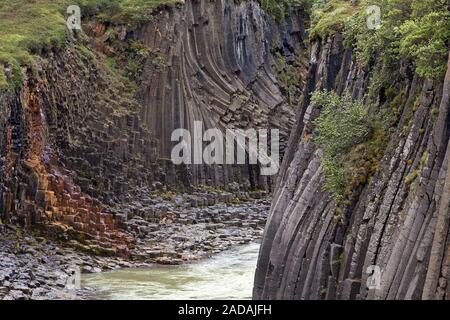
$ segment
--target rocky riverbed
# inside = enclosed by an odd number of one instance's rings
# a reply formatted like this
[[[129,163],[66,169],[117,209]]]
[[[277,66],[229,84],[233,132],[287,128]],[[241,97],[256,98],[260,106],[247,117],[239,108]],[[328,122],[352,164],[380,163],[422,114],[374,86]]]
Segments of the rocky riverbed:
[[[122,208],[124,222],[128,230],[137,240],[128,260],[112,257],[96,256],[84,253],[79,250],[83,245],[73,240],[63,245],[17,227],[0,225],[0,299],[10,300],[41,299],[84,299],[92,294],[89,289],[73,288],[76,270],[82,273],[96,273],[124,268],[141,268],[150,267],[156,264],[169,265],[178,265],[207,258],[238,245],[254,242],[261,238],[271,201],[264,199],[264,193],[245,194],[238,197],[227,195],[210,193],[206,195],[202,194],[180,195],[166,195],[162,197],[150,197]]]

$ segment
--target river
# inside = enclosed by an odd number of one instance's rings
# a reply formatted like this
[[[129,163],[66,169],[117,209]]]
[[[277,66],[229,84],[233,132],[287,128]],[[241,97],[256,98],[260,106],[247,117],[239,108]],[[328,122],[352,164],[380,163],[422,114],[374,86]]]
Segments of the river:
[[[156,266],[152,268],[138,269],[127,269],[83,276],[82,285],[88,287],[96,289],[90,298],[106,300],[181,300],[251,299],[256,265],[259,249],[259,244],[249,244],[219,254],[210,259],[196,263],[179,266]]]

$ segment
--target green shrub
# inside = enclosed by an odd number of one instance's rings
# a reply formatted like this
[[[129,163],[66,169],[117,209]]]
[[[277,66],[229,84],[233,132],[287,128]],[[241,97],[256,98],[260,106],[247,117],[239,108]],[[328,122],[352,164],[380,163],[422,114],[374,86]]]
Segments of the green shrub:
[[[397,108],[404,103],[406,96],[404,88],[396,95],[388,93],[388,97],[390,108],[374,113],[369,113],[369,107],[365,107],[361,101],[353,101],[349,95],[345,94],[341,97],[333,92],[320,91],[313,93],[312,102],[314,108],[321,108],[321,113],[314,122],[316,135],[313,141],[318,148],[322,149],[322,166],[325,177],[324,189],[330,193],[335,201],[340,205],[345,205],[355,191],[361,186],[366,184],[378,169],[381,160],[388,149],[388,144],[390,140],[391,128],[396,126],[399,117]]]
[[[367,110],[360,101],[353,101],[347,93],[341,98],[335,92],[319,91],[313,94],[311,102],[314,108],[322,108],[321,114],[314,122],[316,133],[314,140],[315,144],[323,151],[322,162],[324,173],[326,177],[325,189],[331,193],[335,200],[339,201],[343,199],[346,186],[346,180],[342,166],[342,162],[346,154],[355,146],[362,143],[368,139],[371,133],[371,125],[368,119]]]
[[[259,0],[262,9],[267,13],[275,20],[279,22],[283,21],[288,13],[293,9],[299,7],[308,10],[314,1],[312,0]]]
[[[348,21],[357,10],[358,6],[347,0],[330,0],[328,1],[315,1],[312,7],[311,16],[312,14],[311,21],[310,37],[313,38],[319,37],[323,39],[331,35],[342,31]]]
[[[322,111],[315,123],[316,129],[318,136],[315,140],[318,145],[324,152],[327,158],[333,159],[345,152],[352,146],[365,140],[370,132],[367,119],[367,111],[361,103],[352,101],[350,96],[347,94],[342,97],[333,92],[322,91],[314,94],[312,98],[312,102],[314,106],[322,106]]]
[[[375,58],[385,64],[389,64],[392,59],[398,60],[399,56],[399,46],[401,37],[398,31],[399,26],[411,16],[410,0],[363,0],[358,11],[349,20],[345,27],[344,34],[347,39],[347,43],[353,47],[357,55],[359,61],[365,64],[370,64]],[[366,9],[371,5],[378,5],[381,9],[381,27],[376,30],[370,30],[367,26],[367,17]]]
[[[172,6],[178,2],[178,0],[81,0],[83,7],[87,9],[90,13],[101,20],[111,22],[115,24],[124,24],[135,27],[152,19],[152,11],[159,6],[164,5],[168,5]]]
[[[439,79],[445,72],[447,67],[446,62],[448,54],[448,41],[450,38],[450,16],[448,12],[432,12],[424,16],[414,20],[409,20],[402,25],[399,30],[402,37],[400,44],[400,53],[415,60],[417,65],[417,73],[421,76],[433,79]]]

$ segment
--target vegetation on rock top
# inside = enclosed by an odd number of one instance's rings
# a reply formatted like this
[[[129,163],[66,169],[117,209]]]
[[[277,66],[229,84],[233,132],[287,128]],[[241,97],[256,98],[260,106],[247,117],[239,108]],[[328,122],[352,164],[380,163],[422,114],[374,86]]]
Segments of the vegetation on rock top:
[[[160,5],[174,5],[178,0],[79,0],[75,1],[69,0],[9,0],[0,2],[0,90],[13,86],[20,85],[21,79],[21,66],[34,66],[35,56],[48,49],[64,46],[69,31],[66,25],[68,15],[66,12],[69,5],[78,4],[82,12],[82,18],[93,17],[101,21],[106,21],[115,24],[121,24],[133,26],[146,21],[151,18],[152,11]]]
[[[310,38],[314,38],[319,37],[324,38],[335,33],[341,32],[352,16],[361,8],[352,1],[340,0],[319,1],[313,1],[311,12],[311,19]]]
[[[391,101],[387,115],[377,111],[368,114],[369,107],[357,101],[352,101],[349,96],[340,97],[331,92],[315,92],[312,97],[313,106],[322,108],[322,112],[315,122],[317,136],[315,140],[316,145],[323,150],[322,165],[326,179],[325,188],[339,204],[349,196],[375,172],[387,145],[389,128],[393,127],[405,98],[403,92],[397,92],[395,84],[400,81],[399,74],[392,70],[399,70],[402,62],[407,62],[419,77],[435,80],[442,79],[446,70],[450,41],[450,23],[449,2],[445,0],[427,0],[421,1],[399,0],[366,0],[356,1],[327,0],[315,1],[312,7],[312,23],[310,31],[310,40],[326,39],[334,34],[340,33],[344,35],[344,44],[354,52],[357,62],[371,70],[371,84],[369,88],[367,104],[376,103],[381,98]],[[367,25],[368,14],[366,10],[369,5],[378,5],[381,10],[381,26],[371,31]]]
[[[309,30],[309,39],[325,39],[338,33],[344,34],[347,46],[353,48],[359,62],[368,65],[372,64],[377,60],[379,68],[392,69],[398,64],[401,59],[410,59],[416,67],[416,71],[419,76],[431,79],[440,79],[444,75],[450,42],[450,16],[448,0],[425,0],[419,1],[401,0],[260,0],[262,8],[278,21],[282,21],[293,8],[301,8],[310,15],[311,24]],[[381,24],[380,28],[372,30],[368,28],[367,23],[369,16],[367,8],[375,5],[381,8]]]
[[[401,0],[362,0],[358,1],[342,0],[316,0],[312,6],[312,23],[310,31],[311,39],[319,38],[324,39],[337,33],[344,33],[347,45],[356,52],[359,62],[369,65],[376,60],[383,64],[391,65],[397,63],[402,59],[410,59],[415,63],[417,75],[431,79],[440,79],[444,75],[450,40],[450,21],[449,4],[447,0],[425,0],[421,1]],[[368,16],[367,7],[377,5],[381,10],[381,27],[371,30],[367,25]]]
[[[289,14],[293,9],[298,8],[302,8],[308,10],[312,4],[312,0],[259,0],[260,3],[263,10],[269,14],[275,20],[279,22],[284,20],[287,14]]]
[[[417,75],[431,79],[441,79],[444,75],[450,42],[450,19],[449,4],[447,0],[424,0],[420,1],[400,0],[363,0],[362,5],[363,9],[357,12],[345,27],[344,34],[356,53],[360,62],[370,64],[377,58],[381,63],[390,65],[397,64],[402,59],[409,59],[415,63]],[[367,26],[367,14],[365,10],[368,5],[378,5],[381,9],[381,27],[376,30],[370,30]]]

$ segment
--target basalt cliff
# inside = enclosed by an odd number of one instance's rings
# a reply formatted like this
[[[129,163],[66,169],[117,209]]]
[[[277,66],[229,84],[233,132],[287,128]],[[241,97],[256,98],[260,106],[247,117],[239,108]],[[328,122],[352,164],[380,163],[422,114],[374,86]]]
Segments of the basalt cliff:
[[[288,67],[306,71],[296,56],[305,51],[305,32],[300,12],[281,23],[276,22],[253,1],[236,4],[232,1],[205,1],[201,0],[160,7],[153,11],[150,19],[136,27],[99,20],[94,14],[83,16],[82,32],[70,32],[63,46],[47,46],[38,50],[35,66],[21,68],[24,76],[18,84],[0,93],[0,204],[1,222],[5,224],[15,223],[58,239],[73,239],[89,246],[96,253],[117,254],[126,257],[135,242],[126,229],[130,214],[120,209],[143,196],[148,197],[151,192],[167,193],[167,189],[191,192],[196,186],[245,192],[256,188],[270,190],[274,181],[260,175],[258,166],[189,165],[174,167],[170,160],[172,131],[179,128],[192,130],[194,121],[202,121],[203,129],[214,128],[280,128],[282,147],[286,145],[290,130],[294,123],[294,105],[287,102],[283,91],[288,91],[277,78],[279,71]],[[5,62],[2,69],[9,80],[14,78],[13,66]],[[300,86],[292,92],[292,97],[301,95]]]
[[[85,269],[130,267],[130,262],[180,264],[259,239],[265,226],[270,194],[273,199],[264,233],[255,278],[254,299],[449,299],[450,261],[450,129],[450,61],[440,64],[443,50],[447,55],[450,42],[448,7],[445,1],[372,0],[391,13],[381,17],[383,24],[369,31],[365,25],[367,0],[281,1],[194,0],[116,1],[111,4],[95,0],[86,0],[82,9],[82,31],[66,29],[67,0],[0,4],[0,207],[0,255],[8,266],[0,274],[0,297],[17,298],[33,297],[36,286],[27,288],[23,274],[28,272],[19,258],[26,254],[40,268],[40,261],[56,259],[59,269],[69,263],[57,255],[83,263]],[[173,164],[170,152],[178,142],[170,140],[175,129],[195,130],[195,122],[202,122],[202,129],[279,129],[282,166],[277,176],[262,176],[260,164],[231,165]],[[336,139],[332,156],[322,135],[326,129]],[[40,272],[44,284],[53,265],[49,262]],[[96,261],[96,256],[120,257],[120,260]],[[44,43],[37,43],[44,32],[51,33]],[[73,249],[87,252],[89,256],[74,254]],[[44,24],[33,29],[33,18]],[[45,246],[40,254],[33,247]],[[336,115],[336,122],[330,121],[329,115]],[[141,12],[144,4],[153,5]],[[37,9],[41,14],[27,15]]]
[[[342,95],[346,90],[354,100],[364,100],[372,83],[371,70],[356,63],[354,53],[343,45],[344,36],[337,34],[326,39],[313,41],[308,75],[304,98],[297,116],[297,122],[290,139],[276,189],[259,259],[253,298],[263,299],[449,299],[450,238],[449,219],[449,121],[450,63],[445,80],[429,81],[418,76],[406,60],[399,69],[390,71],[398,77],[391,89],[381,88],[378,92],[373,112],[395,108],[395,119],[386,133],[387,141],[372,174],[368,174],[364,163],[370,159],[363,159],[352,169],[359,181],[347,191],[345,204],[337,202],[323,187],[325,180],[321,160],[322,152],[314,144],[314,121],[321,113],[320,106],[313,106],[309,97],[313,91],[327,89]],[[370,279],[379,276],[377,285],[370,287]],[[364,154],[364,148],[360,147],[358,153]]]

